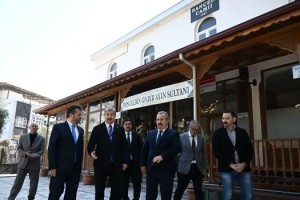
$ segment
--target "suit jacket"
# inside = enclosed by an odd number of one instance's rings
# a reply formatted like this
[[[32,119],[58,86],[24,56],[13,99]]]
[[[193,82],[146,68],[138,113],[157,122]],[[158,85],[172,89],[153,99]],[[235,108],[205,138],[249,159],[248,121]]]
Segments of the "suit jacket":
[[[134,132],[132,132],[132,137],[131,142],[129,146],[129,151],[132,157],[132,160],[135,167],[140,167],[140,161],[142,145],[142,141],[140,135]]]
[[[178,132],[171,129],[167,128],[164,132],[160,139],[159,144],[157,144],[156,140],[158,132],[158,130],[156,129],[149,132],[146,139],[142,149],[141,162],[141,166],[146,166],[148,171],[151,171],[153,166],[154,167],[164,173],[175,173],[176,169],[176,165],[175,158],[177,154],[181,152],[181,146]],[[163,159],[164,160],[157,164],[152,163],[154,157],[158,156],[161,155]]]
[[[45,148],[45,138],[40,135],[38,133],[36,137],[31,146],[30,137],[29,133],[21,136],[19,142],[18,147],[19,157],[18,168],[23,169],[27,168],[28,169],[40,169],[41,160],[40,160]],[[35,158],[29,158],[25,153],[29,151],[31,151],[31,153],[34,153]]]
[[[93,166],[98,168],[107,169],[111,166],[109,164],[111,161],[111,155],[113,158],[113,162],[115,166],[121,170],[122,168],[122,164],[129,164],[129,150],[128,143],[125,136],[125,132],[123,127],[115,123],[113,130],[112,142],[110,141],[107,128],[105,122],[95,126],[92,131],[88,144],[87,148],[89,155],[95,150],[98,159],[94,160]]]
[[[253,153],[253,148],[249,137],[245,129],[244,129],[237,127],[235,128],[236,136],[236,145],[234,146],[231,141],[229,137],[225,128],[221,128],[215,131],[212,138],[213,153],[218,160],[218,170],[221,172],[229,172],[234,171],[229,167],[230,163],[235,163],[235,151],[236,149],[239,159],[239,163],[241,163],[245,162],[247,165],[245,169],[244,168],[244,172],[247,172],[251,170],[250,167],[250,163],[252,159]]]
[[[74,155],[76,152],[76,164],[79,169],[81,169],[83,154],[83,142],[84,130],[79,126],[77,126],[78,131],[79,135],[76,144],[74,141],[69,125],[67,121],[54,125],[51,133],[48,150],[49,170],[54,169],[65,171],[72,169],[74,162]]]
[[[180,140],[182,148],[182,150],[179,157],[178,163],[178,167],[177,171],[183,174],[188,174],[188,173],[190,169],[193,157],[193,152],[192,147],[189,136],[189,131],[184,133],[180,135]],[[195,154],[195,158],[198,169],[203,173],[203,169],[205,168],[205,149],[204,138],[199,133],[197,136],[197,144]]]

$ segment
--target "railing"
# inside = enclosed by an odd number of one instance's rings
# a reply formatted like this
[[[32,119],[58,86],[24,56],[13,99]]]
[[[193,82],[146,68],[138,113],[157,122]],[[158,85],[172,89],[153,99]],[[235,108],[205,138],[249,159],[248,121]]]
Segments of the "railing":
[[[296,139],[275,139],[257,140],[251,141],[254,149],[252,162],[250,163],[252,170],[253,183],[254,187],[260,188],[271,189],[278,189],[288,191],[300,191],[300,138]],[[211,142],[207,142],[206,146],[207,164],[205,176],[205,180],[214,183],[220,183],[220,181],[217,166],[217,159],[213,156],[212,146]]]

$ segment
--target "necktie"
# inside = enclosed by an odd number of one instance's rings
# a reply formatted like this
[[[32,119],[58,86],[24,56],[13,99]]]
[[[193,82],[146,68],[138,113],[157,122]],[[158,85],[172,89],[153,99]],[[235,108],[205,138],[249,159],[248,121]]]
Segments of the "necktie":
[[[75,129],[76,125],[73,124],[72,127],[72,134],[75,145],[76,143],[76,133]],[[74,153],[74,162],[76,162],[76,150]]]
[[[193,156],[193,160],[195,160],[195,153],[196,149],[195,138],[194,137],[196,136],[192,136],[192,144]]]
[[[157,139],[157,145],[158,145],[161,138],[162,134],[163,131],[159,131],[159,133]]]
[[[130,135],[131,134],[127,133],[127,141],[129,145],[130,143]]]
[[[112,143],[112,138],[113,132],[112,125],[109,125],[109,130],[108,131],[110,140]]]
[[[72,134],[74,142],[75,144],[76,142],[76,130],[75,132],[76,125],[73,124],[72,127]]]

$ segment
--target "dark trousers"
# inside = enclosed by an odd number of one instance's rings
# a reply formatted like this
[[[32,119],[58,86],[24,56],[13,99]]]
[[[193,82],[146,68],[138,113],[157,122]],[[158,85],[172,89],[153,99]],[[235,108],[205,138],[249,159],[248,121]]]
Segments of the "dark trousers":
[[[161,199],[162,200],[171,200],[173,188],[174,175],[175,174],[170,171],[161,171],[158,169],[154,168],[149,172],[147,173],[146,180],[146,200],[155,200],[157,199],[158,191],[158,185],[160,185]]]
[[[109,167],[106,169],[99,168],[95,166],[94,168],[95,176],[95,200],[104,200],[104,193],[107,180],[107,178],[109,178],[111,189],[110,200],[120,200],[121,198],[122,184],[122,170],[118,167],[117,167],[112,163],[110,163]]]
[[[124,171],[123,172],[123,176],[122,195],[122,199],[125,200],[129,200],[128,194],[129,182],[129,178],[131,178],[134,190],[133,196],[133,200],[138,200],[140,197],[141,188],[142,176],[141,171],[139,166],[135,166],[132,161],[131,161],[128,168]]]
[[[8,200],[14,200],[17,196],[21,189],[25,178],[27,174],[28,173],[29,173],[30,185],[29,193],[28,195],[28,199],[33,200],[35,197],[38,185],[39,179],[39,169],[22,169],[18,168],[17,171],[17,175],[15,179],[14,184],[11,190],[10,195],[8,198]]]
[[[60,196],[61,196],[64,190],[64,186],[65,188],[64,200],[76,200],[77,191],[80,179],[81,169],[79,166],[74,163],[73,168],[66,171],[64,171],[60,169],[56,169],[56,175],[55,177],[51,177],[49,186],[50,192],[48,200],[59,200]]]
[[[203,200],[202,187],[202,181],[203,177],[202,174],[198,168],[196,164],[191,164],[191,166],[190,170],[188,174],[184,174],[177,172],[178,182],[178,183],[174,196],[174,200],[181,200],[182,196],[190,181],[191,179],[193,182],[194,192],[195,196],[195,200]]]

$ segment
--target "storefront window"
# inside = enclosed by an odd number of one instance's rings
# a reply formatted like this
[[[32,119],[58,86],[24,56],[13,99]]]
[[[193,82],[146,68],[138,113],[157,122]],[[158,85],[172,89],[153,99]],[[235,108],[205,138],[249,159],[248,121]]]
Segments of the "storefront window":
[[[173,128],[179,132],[180,133],[182,133],[188,131],[188,127],[191,120],[193,120],[193,98],[189,98],[189,99],[180,100],[173,103],[175,108],[174,122]]]
[[[293,138],[299,137],[299,131],[300,131],[298,119],[300,119],[300,78],[294,78],[292,69],[294,65],[292,66],[288,66],[267,71],[264,72],[265,96],[266,113],[267,129],[267,135],[268,139]]]
[[[222,126],[221,119],[221,115],[224,110],[231,110],[237,113],[237,114],[242,113],[246,113],[242,116],[248,116],[249,98],[250,89],[249,83],[242,82],[238,79],[232,79],[223,81],[216,83],[215,90],[206,92],[201,94],[201,113],[202,117],[201,119],[201,123],[206,140],[210,140],[211,136],[214,131]],[[244,117],[238,119],[239,126],[246,129],[248,132],[249,128],[249,117]]]
[[[61,111],[56,114],[56,123],[61,123],[65,121],[66,119],[65,114],[65,110],[63,110]]]

